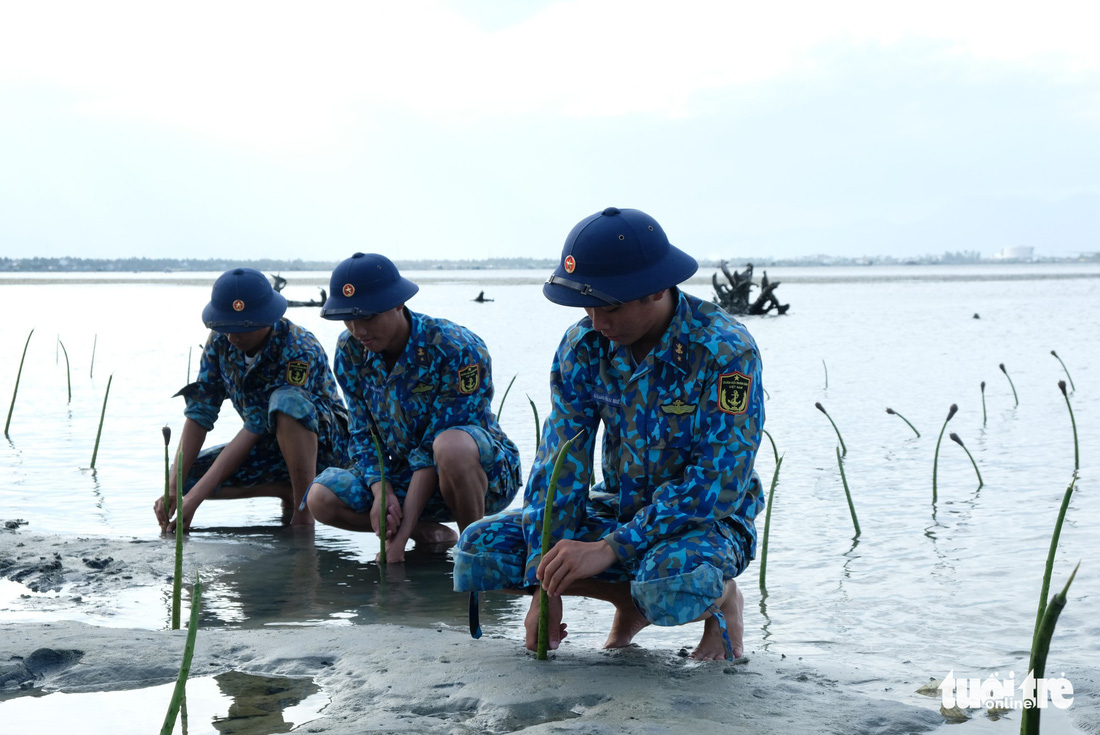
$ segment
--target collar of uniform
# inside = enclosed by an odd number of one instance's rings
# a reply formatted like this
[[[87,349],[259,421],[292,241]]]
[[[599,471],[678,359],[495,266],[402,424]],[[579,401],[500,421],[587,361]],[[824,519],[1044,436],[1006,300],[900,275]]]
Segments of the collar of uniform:
[[[689,348],[691,344],[691,329],[693,318],[691,306],[687,298],[679,289],[674,287],[670,289],[670,293],[675,293],[677,301],[672,320],[653,352],[656,357],[686,373],[690,370],[688,363]]]
[[[431,366],[431,346],[428,341],[429,336],[425,330],[423,322],[423,315],[413,312],[406,307],[405,311],[409,318],[410,324],[410,332],[402,360],[406,363],[408,369],[422,369]]]

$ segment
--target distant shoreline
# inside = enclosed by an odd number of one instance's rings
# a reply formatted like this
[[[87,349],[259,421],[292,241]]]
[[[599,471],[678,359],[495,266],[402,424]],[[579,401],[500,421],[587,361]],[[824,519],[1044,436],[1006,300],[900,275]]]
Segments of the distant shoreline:
[[[234,267],[249,267],[269,273],[312,272],[331,272],[338,262],[266,259],[250,260],[145,258],[99,259],[65,257],[53,258],[16,258],[0,257],[0,276],[37,273],[94,273],[98,274],[147,273],[179,274],[184,273],[220,273]],[[817,255],[798,258],[775,258],[731,257],[724,260],[730,268],[740,271],[749,263],[759,268],[921,266],[940,265],[981,265],[985,266],[1049,264],[1100,263],[1100,252],[1070,257],[1037,258],[1029,260],[1007,259],[982,259],[970,254],[945,253],[940,256],[899,257],[889,256],[842,257],[825,255]],[[557,260],[534,258],[491,258],[475,260],[394,260],[401,270],[427,271],[449,271],[552,270],[557,264]],[[700,270],[717,269],[722,262],[718,260],[700,260]]]

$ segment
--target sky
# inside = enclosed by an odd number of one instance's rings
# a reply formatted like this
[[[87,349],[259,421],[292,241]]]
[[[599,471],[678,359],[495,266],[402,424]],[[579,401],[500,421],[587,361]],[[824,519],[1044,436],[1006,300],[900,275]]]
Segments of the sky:
[[[864,2],[576,0],[408,0],[380,2],[68,2],[0,0],[0,257],[141,257],[340,260],[357,251],[384,253],[396,259],[556,258],[574,223],[608,206],[642,208],[661,223],[672,242],[698,258],[915,255],[974,250],[989,258],[1006,247],[1033,247],[1037,255],[1065,257],[1100,250],[1100,9],[1095,0]]]

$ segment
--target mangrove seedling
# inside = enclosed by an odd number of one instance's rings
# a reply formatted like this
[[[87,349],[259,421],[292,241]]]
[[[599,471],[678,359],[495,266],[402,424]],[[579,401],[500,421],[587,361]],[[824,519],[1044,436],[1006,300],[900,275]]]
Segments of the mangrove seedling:
[[[66,348],[58,336],[57,342],[64,353],[66,364],[67,387],[68,393],[68,403],[71,403],[71,376],[70,363]]]
[[[824,359],[822,359],[823,368],[824,370],[825,382],[824,389],[827,390],[828,388],[828,373],[827,366]]]
[[[1045,667],[1051,639],[1059,616],[1067,601],[1068,591],[1080,566],[1079,561],[1062,591],[1053,596],[1046,608],[1031,651],[1029,674],[1037,681],[1045,678]],[[1039,735],[1042,706],[1033,706],[1029,707],[1025,705],[1022,711],[1020,735]]]
[[[957,404],[951,404],[950,408],[938,438],[935,451],[933,473],[933,504],[937,503],[937,483],[938,457],[941,443],[947,424],[958,410]]]
[[[979,481],[979,488],[981,488],[984,484],[977,465],[973,457],[961,439],[956,433],[953,432],[949,434],[949,438],[963,448],[973,465]]]
[[[981,383],[981,393],[983,413],[983,426],[985,426],[987,421],[987,417],[985,395],[985,388],[986,384],[984,380]]]
[[[162,433],[164,444],[164,485],[163,508],[166,517],[169,512],[170,504],[170,473],[169,446],[171,435],[171,428],[167,425],[162,428]]]
[[[537,452],[541,445],[541,426],[538,413],[537,408],[534,402],[530,397],[529,394],[525,394],[527,397],[534,416],[535,428],[535,435],[536,439],[535,443],[536,451]]]
[[[96,349],[97,341],[97,333],[93,339],[93,346],[91,356],[89,371],[89,375],[90,379],[94,377],[94,361]]]
[[[779,457],[774,439],[766,429],[761,429],[762,433],[766,436],[771,444],[775,461],[778,464],[780,458]]]
[[[1077,431],[1074,416],[1070,402],[1068,398],[1065,381],[1060,380],[1058,383],[1059,388],[1063,395],[1070,415],[1074,439],[1075,461],[1075,471],[1079,470],[1079,452]]]
[[[386,564],[386,548],[387,540],[386,535],[388,510],[386,493],[385,472],[385,463],[380,441],[376,432],[372,429],[371,434],[375,449],[380,473],[380,500],[381,510],[378,529],[380,541],[379,563],[383,568]]]
[[[770,521],[775,490],[777,485],[778,476],[783,459],[782,457],[778,457],[775,466],[767,500],[765,522],[761,544],[760,567],[759,584],[762,591],[766,589],[766,577],[767,555],[768,544],[770,529]]]
[[[888,407],[885,409],[887,414],[892,415],[896,415],[900,418],[913,430],[915,434],[918,438],[921,436],[918,430],[914,427],[912,423],[908,421],[905,417],[891,408]]]
[[[1038,608],[1033,634],[1033,651],[1035,648],[1040,628],[1043,621],[1052,572],[1061,530],[1074,488],[1077,475],[1075,471],[1065,491],[1053,531],[1046,561]]]
[[[580,437],[580,432],[575,436],[565,441],[556,454],[544,504],[544,513],[541,532],[541,552],[543,559],[548,554],[550,549],[553,511],[553,504],[555,500],[560,471],[565,459],[575,440]],[[538,627],[537,654],[537,660],[547,660],[547,652],[549,645],[549,602],[548,595],[544,587],[540,585],[540,605]]]
[[[849,487],[846,479],[846,475],[844,469],[842,456],[839,446],[836,451],[838,465],[850,512],[853,523],[855,533],[855,537],[861,536],[861,532]]]
[[[26,340],[23,351],[16,379],[12,397],[10,404],[4,431],[5,438],[9,436],[9,428],[15,403],[22,371],[29,342],[34,331],[33,327]]]
[[[1006,369],[1004,364],[1000,362],[999,368],[1005,375],[1009,382],[1013,392],[1015,404],[1018,408],[1018,395],[1013,382]]]
[[[170,735],[174,729],[177,715],[185,696],[185,689],[190,670],[199,623],[202,588],[201,580],[196,572],[196,580],[193,588],[192,601],[188,629],[182,662],[169,706],[161,731],[161,735]]]
[[[505,401],[518,375],[519,374],[515,374],[509,383],[501,399],[499,406],[498,405],[497,418],[499,423]]]
[[[189,346],[189,351],[187,365],[187,384],[190,384],[191,363],[192,359],[192,350],[193,348]]]
[[[181,606],[181,591],[184,519],[182,515],[183,501],[183,491],[182,450],[176,454],[177,498],[175,518],[175,533],[176,539],[174,563],[172,608],[172,618],[171,629],[176,630],[180,628]]]
[[[1051,350],[1051,355],[1055,357],[1059,362],[1063,368],[1069,381],[1070,389],[1075,392],[1075,387],[1069,372],[1061,358],[1058,355],[1055,350]]]
[[[843,456],[846,456],[846,447],[842,437],[835,423],[831,417],[820,402],[816,402],[815,407],[825,415],[833,426],[834,430],[837,434]]]
[[[101,414],[91,461],[90,468],[94,470],[104,421],[107,402],[113,378],[113,373],[109,378],[106,388],[101,411]]]

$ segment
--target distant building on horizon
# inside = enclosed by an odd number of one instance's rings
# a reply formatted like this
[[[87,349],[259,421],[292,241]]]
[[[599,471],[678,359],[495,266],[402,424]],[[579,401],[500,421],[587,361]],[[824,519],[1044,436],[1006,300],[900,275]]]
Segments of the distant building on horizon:
[[[1013,246],[1004,248],[993,256],[993,260],[1004,261],[1030,261],[1034,259],[1034,248],[1029,246]]]

